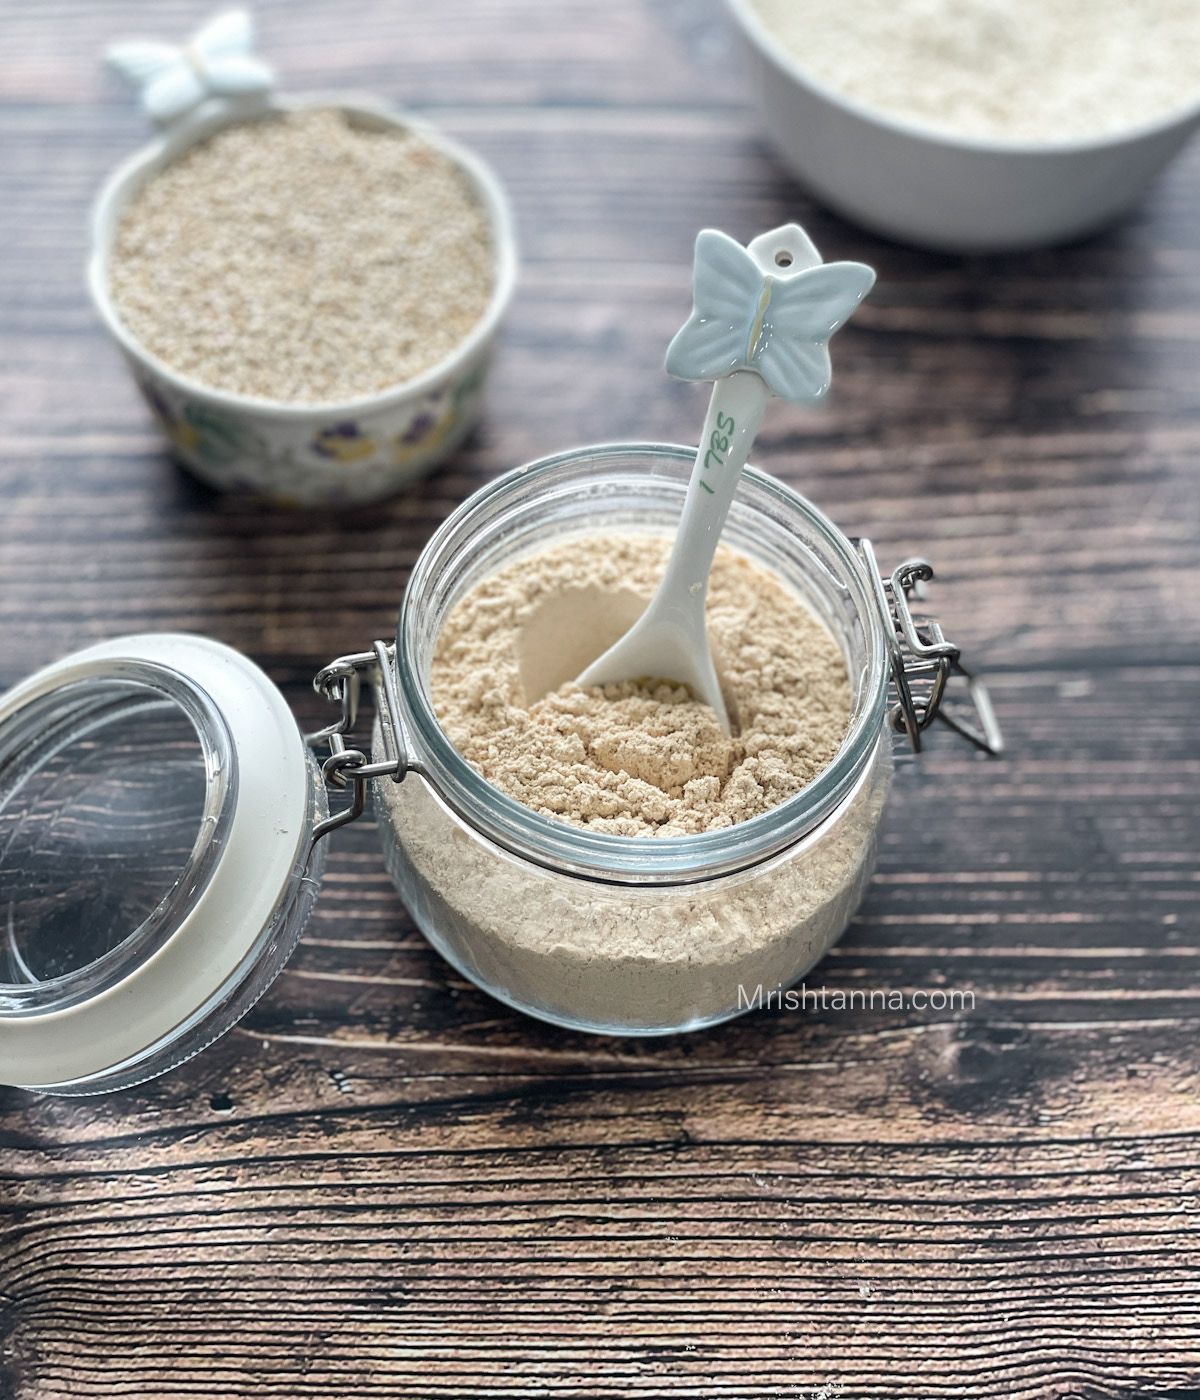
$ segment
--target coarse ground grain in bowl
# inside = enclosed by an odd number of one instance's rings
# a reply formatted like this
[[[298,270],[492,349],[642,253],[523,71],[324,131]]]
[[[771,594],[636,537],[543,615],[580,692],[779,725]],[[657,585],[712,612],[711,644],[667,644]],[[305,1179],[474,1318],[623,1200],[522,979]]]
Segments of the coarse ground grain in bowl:
[[[210,389],[295,405],[354,400],[408,381],[450,355],[486,313],[495,282],[495,257],[487,213],[453,158],[412,131],[368,129],[334,108],[303,108],[223,128],[150,178],[120,218],[109,261],[110,290],[117,313],[137,340],[167,365]]]
[[[763,23],[806,72],[838,93],[878,111],[956,135],[1016,142],[1060,142],[1109,136],[1168,117],[1200,101],[1200,6],[1193,0],[923,0],[843,0],[835,6],[819,0],[751,0]]]

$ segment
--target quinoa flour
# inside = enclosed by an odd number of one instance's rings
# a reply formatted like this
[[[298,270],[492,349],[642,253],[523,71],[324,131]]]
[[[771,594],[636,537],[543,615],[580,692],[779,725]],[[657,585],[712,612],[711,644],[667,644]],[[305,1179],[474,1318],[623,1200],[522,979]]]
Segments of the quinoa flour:
[[[658,679],[581,688],[568,678],[621,634],[649,599],[665,565],[671,540],[642,534],[582,535],[517,560],[476,584],[449,614],[438,639],[431,675],[434,708],[451,741],[488,781],[538,812],[588,829],[621,836],[679,836],[715,830],[758,815],[799,792],[831,761],[845,733],[851,705],[842,651],[824,626],[774,575],[730,548],[719,546],[711,575],[707,615],[718,666],[738,733],[725,736],[711,710],[678,685]]]
[[[127,208],[117,229],[108,272],[116,312],[139,341],[172,368],[212,388],[287,403],[321,403],[356,398],[408,381],[452,352],[485,313],[494,286],[494,256],[488,215],[454,159],[413,133],[354,126],[340,110],[315,108],[223,128],[151,178]]]
[[[771,572],[728,548],[717,551],[708,616],[729,696],[740,713],[741,734],[731,741],[716,733],[713,714],[670,686],[605,687],[585,692],[567,682],[637,617],[657,582],[670,542],[654,535],[581,535],[514,562],[471,588],[450,613],[435,651],[430,680],[435,708],[452,741],[495,785],[561,820],[596,830],[647,836],[719,829],[780,802],[816,774],[836,751],[848,722],[849,692],[843,660],[831,636]],[[633,887],[584,879],[503,853],[450,811],[422,776],[376,782],[385,859],[406,903],[431,943],[457,968],[512,1004],[565,1024],[619,1032],[662,1032],[705,1024],[746,1008],[743,996],[794,983],[842,933],[870,879],[892,765],[887,739],[875,748],[858,787],[810,838],[754,866],[686,885]]]

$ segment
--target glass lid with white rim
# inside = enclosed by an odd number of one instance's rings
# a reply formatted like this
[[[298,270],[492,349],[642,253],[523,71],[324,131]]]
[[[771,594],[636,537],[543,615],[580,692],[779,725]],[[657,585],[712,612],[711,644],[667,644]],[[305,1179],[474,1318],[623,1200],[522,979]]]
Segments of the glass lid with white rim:
[[[319,771],[281,693],[254,663],[218,643],[186,635],[146,635],[104,642],[43,669],[0,699],[0,1081],[23,1086],[87,1093],[137,1082],[186,1059],[229,1027],[267,987],[293,947],[314,895],[322,848],[312,840],[327,811]]]

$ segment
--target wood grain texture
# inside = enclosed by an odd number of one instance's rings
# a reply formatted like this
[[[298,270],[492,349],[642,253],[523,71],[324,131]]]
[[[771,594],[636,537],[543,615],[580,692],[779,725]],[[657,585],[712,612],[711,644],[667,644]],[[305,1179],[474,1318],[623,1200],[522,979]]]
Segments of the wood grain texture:
[[[838,343],[836,392],[819,413],[777,408],[755,455],[892,561],[922,551],[939,567],[935,598],[948,631],[990,677],[1012,756],[989,765],[944,742],[900,775],[879,871],[859,918],[808,985],[970,991],[973,1010],[758,1015],[703,1035],[649,1042],[590,1039],[523,1020],[458,980],[423,943],[386,880],[368,823],[338,834],[311,930],[285,974],[240,1028],[176,1074],[98,1101],[0,1094],[0,1396],[15,1400],[97,1397],[800,1397],[851,1400],[1197,1400],[1200,1395],[1200,741],[1200,151],[1184,157],[1132,219],[1091,243],[1019,259],[938,259],[874,240],[815,207],[764,153],[742,98],[716,0],[446,0],[438,4],[262,0],[261,45],[290,86],[371,89],[431,114],[494,161],[517,202],[524,267],[478,435],[446,468],[401,500],[339,518],[276,514],[213,495],[172,468],[81,286],[88,203],[105,173],[143,138],[139,118],[94,60],[118,33],[183,34],[208,5],[8,0],[0,17],[0,684],[84,642],[132,629],[193,628],[242,648],[272,673],[307,722],[319,716],[307,682],[318,663],[389,632],[409,566],[443,514],[497,470],[566,445],[628,433],[686,441],[700,420],[701,393],[660,376],[662,347],[686,310],[690,239],[710,221],[741,237],[797,216],[825,250],[875,263],[880,285]]]

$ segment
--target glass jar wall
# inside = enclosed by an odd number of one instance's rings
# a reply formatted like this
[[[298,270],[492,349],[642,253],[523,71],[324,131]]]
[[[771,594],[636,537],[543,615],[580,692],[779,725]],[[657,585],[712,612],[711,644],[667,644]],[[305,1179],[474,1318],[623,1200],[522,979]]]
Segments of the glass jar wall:
[[[596,1032],[654,1034],[701,1027],[749,1009],[755,998],[799,980],[843,932],[870,878],[891,770],[891,741],[884,728],[887,669],[885,643],[862,564],[849,540],[800,496],[749,468],[726,527],[724,540],[779,576],[831,630],[847,661],[853,702],[848,731],[834,762],[802,792],[757,817],[722,830],[678,838],[622,838],[591,832],[540,816],[485,782],[454,750],[436,722],[428,680],[436,638],[448,611],[474,583],[517,555],[584,531],[635,530],[668,533],[676,522],[694,453],[684,448],[615,445],[565,454],[509,475],[478,494],[444,524],[424,551],[407,589],[397,637],[396,676],[403,736],[414,766],[402,782],[377,780],[381,831],[389,870],[423,932],[451,963],[491,994],[542,1019]]]

